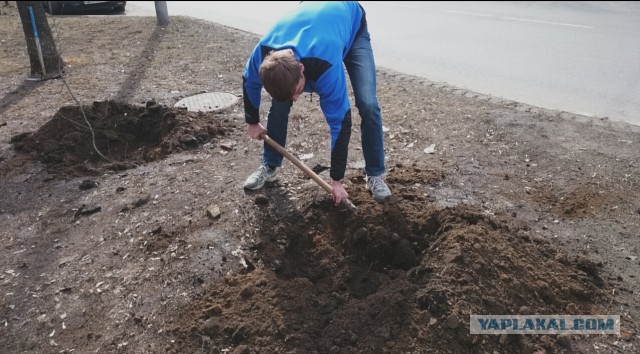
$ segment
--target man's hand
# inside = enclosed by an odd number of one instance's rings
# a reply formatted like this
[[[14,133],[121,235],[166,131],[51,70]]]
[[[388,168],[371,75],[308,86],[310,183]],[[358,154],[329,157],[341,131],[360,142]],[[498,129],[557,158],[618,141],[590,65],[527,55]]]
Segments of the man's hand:
[[[341,181],[338,181],[332,180],[331,184],[332,188],[332,196],[334,201],[336,205],[339,205],[342,199],[347,199],[348,195]]]
[[[266,133],[266,129],[265,128],[261,123],[256,123],[258,124],[248,124],[247,127],[247,132],[249,136],[253,139],[261,139],[261,134]]]

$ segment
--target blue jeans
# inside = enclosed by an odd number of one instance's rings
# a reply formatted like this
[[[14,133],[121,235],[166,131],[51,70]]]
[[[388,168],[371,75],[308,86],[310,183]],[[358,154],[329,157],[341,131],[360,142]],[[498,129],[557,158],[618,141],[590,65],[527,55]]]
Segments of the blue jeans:
[[[361,118],[361,135],[362,147],[365,163],[365,172],[367,176],[377,176],[385,173],[384,149],[381,110],[377,99],[376,88],[376,68],[368,30],[366,25],[355,39],[344,61],[354,93],[355,103]],[[288,117],[293,101],[283,102],[273,100],[268,114],[267,129],[267,134],[282,146],[286,144]],[[281,167],[283,156],[269,145],[264,143],[263,163],[271,167]]]

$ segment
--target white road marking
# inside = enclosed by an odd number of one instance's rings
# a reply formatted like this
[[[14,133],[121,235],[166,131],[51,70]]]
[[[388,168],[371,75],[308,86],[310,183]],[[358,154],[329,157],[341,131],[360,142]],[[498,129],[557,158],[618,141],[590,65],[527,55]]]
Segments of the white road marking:
[[[491,17],[495,18],[500,19],[515,21],[528,22],[544,24],[560,26],[574,27],[579,28],[589,29],[593,29],[595,27],[590,26],[574,24],[557,22],[537,20],[523,18],[509,17],[497,16],[489,14],[478,13],[459,11],[449,10],[444,12],[450,13],[466,15],[474,16],[479,17]]]

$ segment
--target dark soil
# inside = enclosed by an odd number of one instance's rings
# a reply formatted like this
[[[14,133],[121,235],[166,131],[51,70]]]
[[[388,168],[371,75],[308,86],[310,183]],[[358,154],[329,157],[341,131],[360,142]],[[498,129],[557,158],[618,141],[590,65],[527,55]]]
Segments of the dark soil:
[[[195,342],[213,351],[244,345],[258,352],[348,353],[409,352],[478,352],[498,350],[508,352],[532,352],[537,349],[557,350],[572,346],[569,338],[525,336],[484,337],[469,335],[469,315],[482,313],[558,314],[603,313],[608,298],[597,266],[578,256],[567,256],[544,240],[530,237],[526,231],[464,207],[439,208],[425,202],[427,198],[403,199],[398,202],[381,205],[366,204],[358,215],[346,215],[346,211],[333,211],[329,202],[312,202],[295,214],[283,216],[271,208],[263,211],[262,225],[263,233],[254,248],[265,267],[251,267],[240,273],[226,276],[185,309],[172,330],[178,338],[173,349],[176,353]],[[411,167],[408,172],[400,170],[409,186],[429,175]],[[356,192],[356,200],[369,197]]]
[[[345,183],[357,213],[335,206],[319,186],[286,161],[277,181],[256,192],[243,191],[242,182],[258,166],[262,144],[247,137],[241,106],[235,106],[213,113],[195,113],[173,107],[181,98],[205,91],[241,93],[241,70],[258,36],[206,22],[175,16],[167,28],[156,27],[155,18],[50,16],[67,67],[64,77],[82,105],[81,109],[56,80],[25,82],[29,67],[21,25],[14,4],[0,13],[1,62],[8,64],[0,69],[0,353],[8,353],[506,353],[628,353],[638,351],[638,292],[640,208],[640,128],[542,109],[380,69],[378,92],[383,111],[388,183],[395,196],[385,204],[375,203],[365,188],[356,114]],[[620,336],[553,335],[469,335],[470,314],[617,314],[623,318]],[[328,180],[329,135],[316,98],[297,101],[290,118],[287,149]],[[435,153],[424,152],[435,143]]]
[[[215,115],[211,113],[192,113],[185,109],[164,107],[153,101],[147,102],[145,106],[136,107],[122,102],[112,101],[100,102],[96,101],[89,107],[65,106],[53,115],[53,118],[34,133],[25,133],[12,137],[16,152],[31,153],[48,168],[50,173],[64,177],[90,175],[97,175],[107,170],[119,171],[163,158],[172,153],[197,148],[206,143],[211,143],[214,137],[223,136],[225,132],[223,124],[215,120]]]

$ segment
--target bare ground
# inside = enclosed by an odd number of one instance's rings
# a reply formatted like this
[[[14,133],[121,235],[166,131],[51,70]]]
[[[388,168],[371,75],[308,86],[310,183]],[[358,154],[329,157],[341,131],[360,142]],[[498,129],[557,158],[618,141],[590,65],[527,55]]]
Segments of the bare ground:
[[[0,353],[126,352],[131,353],[391,353],[634,352],[638,350],[639,184],[640,129],[635,126],[547,110],[455,88],[380,68],[378,93],[383,111],[389,184],[396,197],[384,205],[373,202],[365,189],[356,114],[346,181],[357,215],[333,206],[323,191],[291,164],[285,163],[279,181],[254,194],[242,191],[242,183],[258,164],[261,145],[245,136],[241,105],[214,113],[194,113],[172,107],[181,98],[205,91],[241,94],[241,69],[258,36],[199,20],[175,16],[167,28],[156,27],[155,18],[63,16],[49,18],[67,67],[64,78],[80,101],[95,132],[98,155],[81,111],[59,80],[29,83],[25,40],[15,7],[0,7],[0,195]],[[623,327],[619,336],[554,335],[470,336],[470,314],[621,314]],[[294,105],[287,148],[328,180],[328,132],[314,96]],[[434,153],[424,153],[434,143]]]

